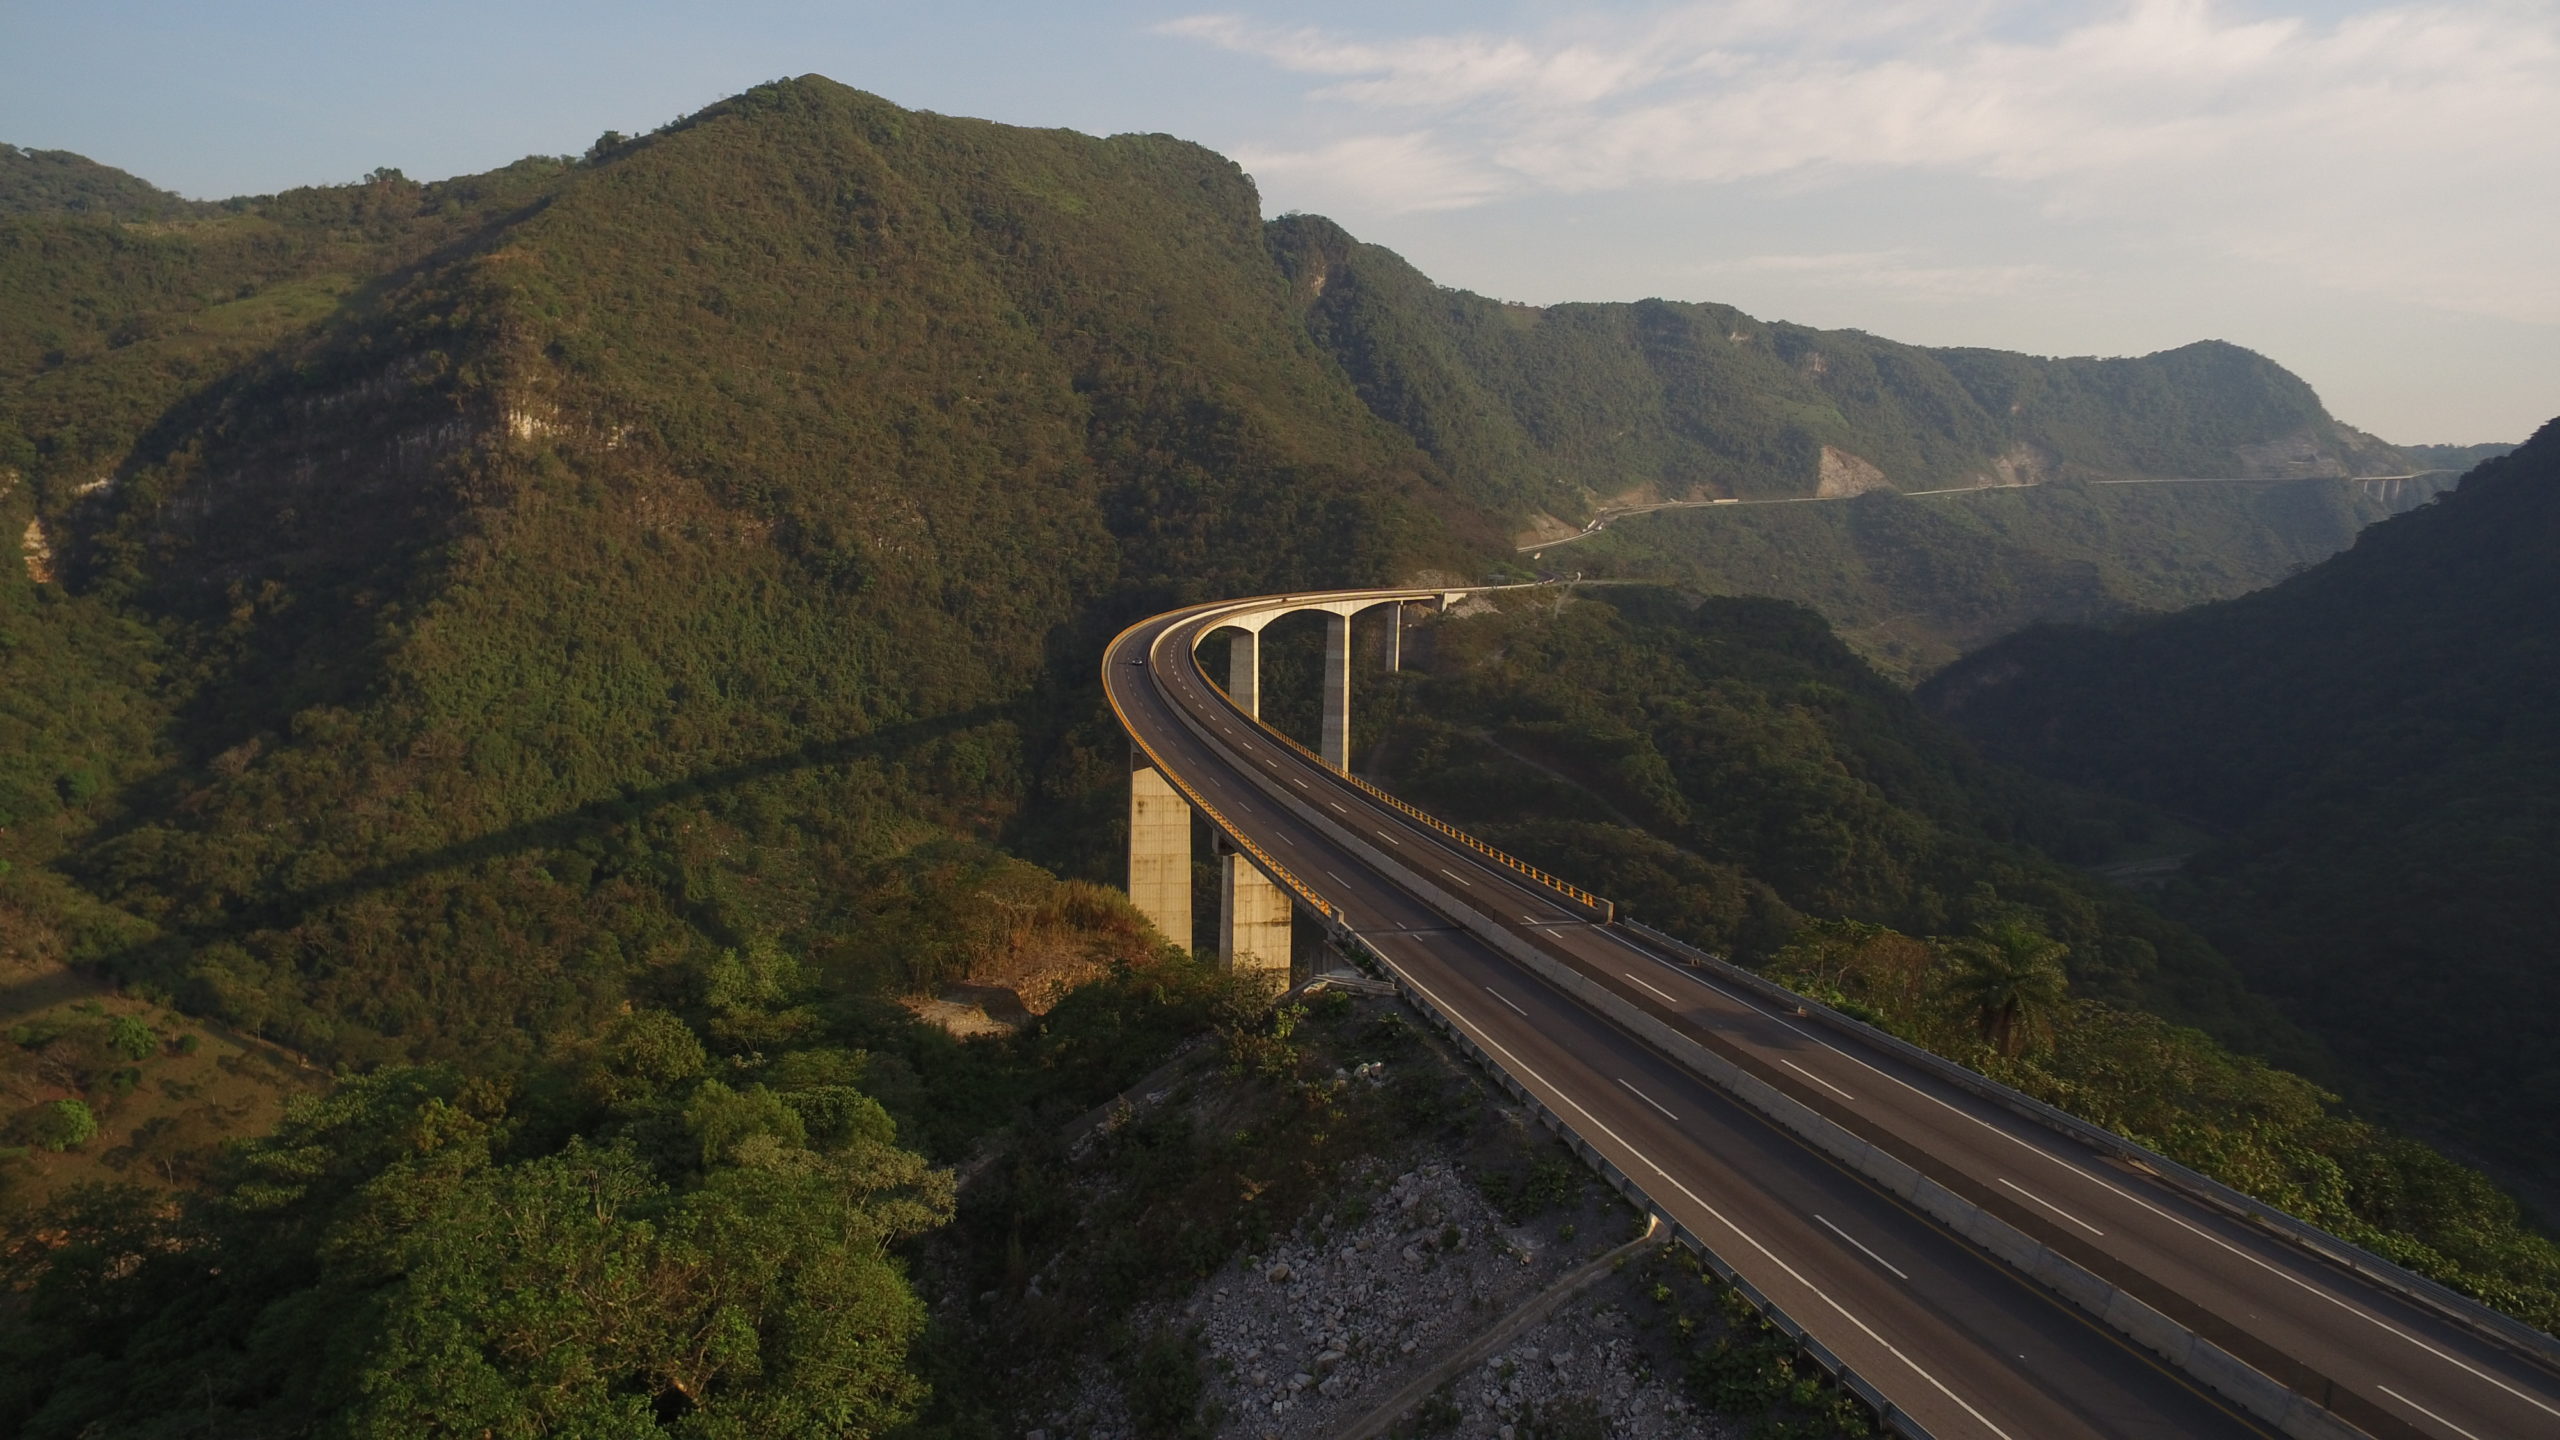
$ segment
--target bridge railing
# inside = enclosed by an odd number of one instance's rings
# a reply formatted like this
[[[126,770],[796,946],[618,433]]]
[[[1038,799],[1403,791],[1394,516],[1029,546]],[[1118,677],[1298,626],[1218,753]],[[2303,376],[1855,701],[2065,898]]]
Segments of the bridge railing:
[[[1293,738],[1281,732],[1257,716],[1252,716],[1254,723],[1268,735],[1373,798],[1442,835],[1576,902],[1606,923],[1614,918],[1614,903],[1517,858],[1412,805],[1346,770],[1335,770],[1324,758]],[[1211,677],[1207,681],[1224,696],[1225,692]]]

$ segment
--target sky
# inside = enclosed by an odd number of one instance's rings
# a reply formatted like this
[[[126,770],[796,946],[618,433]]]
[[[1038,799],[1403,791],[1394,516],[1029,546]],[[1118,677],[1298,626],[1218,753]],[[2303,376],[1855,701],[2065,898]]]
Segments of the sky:
[[[422,180],[488,169],[530,153],[579,153],[604,130],[644,131],[763,80],[813,71],[915,108],[1099,133],[1170,132],[1229,153],[1257,178],[1267,211],[1312,210],[1400,253],[1442,283],[1527,303],[1648,298],[1724,301],[1758,315],[1930,344],[2122,356],[2215,337],[2258,349],[2310,379],[2339,418],[2401,443],[2518,440],[2560,411],[2560,0],[2360,4],[2337,0],[1729,0],[1725,3],[1240,3],[726,0],[719,4],[568,0],[0,0],[0,142],[81,153],[206,198],[349,180],[385,165]]]

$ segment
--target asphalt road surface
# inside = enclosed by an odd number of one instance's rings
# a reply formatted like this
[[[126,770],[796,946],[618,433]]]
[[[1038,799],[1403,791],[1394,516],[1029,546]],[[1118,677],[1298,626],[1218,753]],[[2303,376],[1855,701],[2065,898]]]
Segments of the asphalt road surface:
[[[2123,1163],[1657,953],[1620,927],[1594,923],[1566,898],[1383,804],[1237,711],[1190,658],[1224,603],[1161,615],[1122,634],[1105,657],[1105,685],[1132,734],[1168,774],[1318,898],[1576,1132],[1850,1366],[1935,1435],[2039,1439],[2272,1435],[2272,1430],[1539,979],[1274,798],[1297,797],[1506,932],[1691,1033],[1749,1071],[2376,1435],[2469,1440],[2560,1440],[2560,1376]]]

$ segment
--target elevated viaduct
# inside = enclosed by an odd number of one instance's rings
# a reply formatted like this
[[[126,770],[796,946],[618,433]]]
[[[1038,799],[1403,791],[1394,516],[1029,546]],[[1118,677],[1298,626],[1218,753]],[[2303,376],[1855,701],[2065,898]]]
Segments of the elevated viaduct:
[[[1660,1216],[1902,1435],[2002,1440],[2277,1435],[2314,1440],[2518,1440],[2560,1436],[2560,1343],[2134,1145],[1624,919],[1608,901],[1500,853],[1348,773],[1354,615],[1387,607],[1395,665],[1406,611],[1442,609],[1468,589],[1388,589],[1268,596],[1187,607],[1131,626],[1107,648],[1104,685],[1132,741],[1131,896],[1169,937],[1191,935],[1190,863],[1195,815],[1220,851],[1219,956],[1229,966],[1285,971],[1291,910],[1310,916],[1334,945],[1379,967],[1636,1203]],[[1330,617],[1320,748],[1309,752],[1260,720],[1259,636],[1272,620],[1307,610]],[[1195,652],[1217,632],[1234,632],[1224,689],[1211,682]]]

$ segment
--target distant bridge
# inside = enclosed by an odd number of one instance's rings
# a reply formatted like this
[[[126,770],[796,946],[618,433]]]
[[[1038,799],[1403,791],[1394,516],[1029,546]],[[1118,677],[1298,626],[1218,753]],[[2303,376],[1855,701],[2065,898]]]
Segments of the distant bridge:
[[[1292,909],[1314,918],[1335,946],[1370,959],[1638,1204],[1662,1217],[1902,1435],[2005,1440],[2233,1436],[2463,1440],[2560,1435],[2560,1343],[2170,1162],[1623,918],[1608,901],[1515,860],[1348,774],[1354,619],[1381,610],[1393,668],[1407,611],[1444,609],[1471,587],[1360,590],[1259,597],[1187,607],[1131,626],[1106,651],[1105,688],[1133,743],[1129,839],[1131,897],[1166,935],[1186,943],[1192,932],[1191,859],[1195,815],[1220,853],[1219,954],[1229,967],[1287,973]],[[1273,620],[1308,611],[1329,617],[1320,750],[1308,751],[1259,720],[1259,635]],[[1211,682],[1194,652],[1217,632],[1232,633],[1225,689]]]

